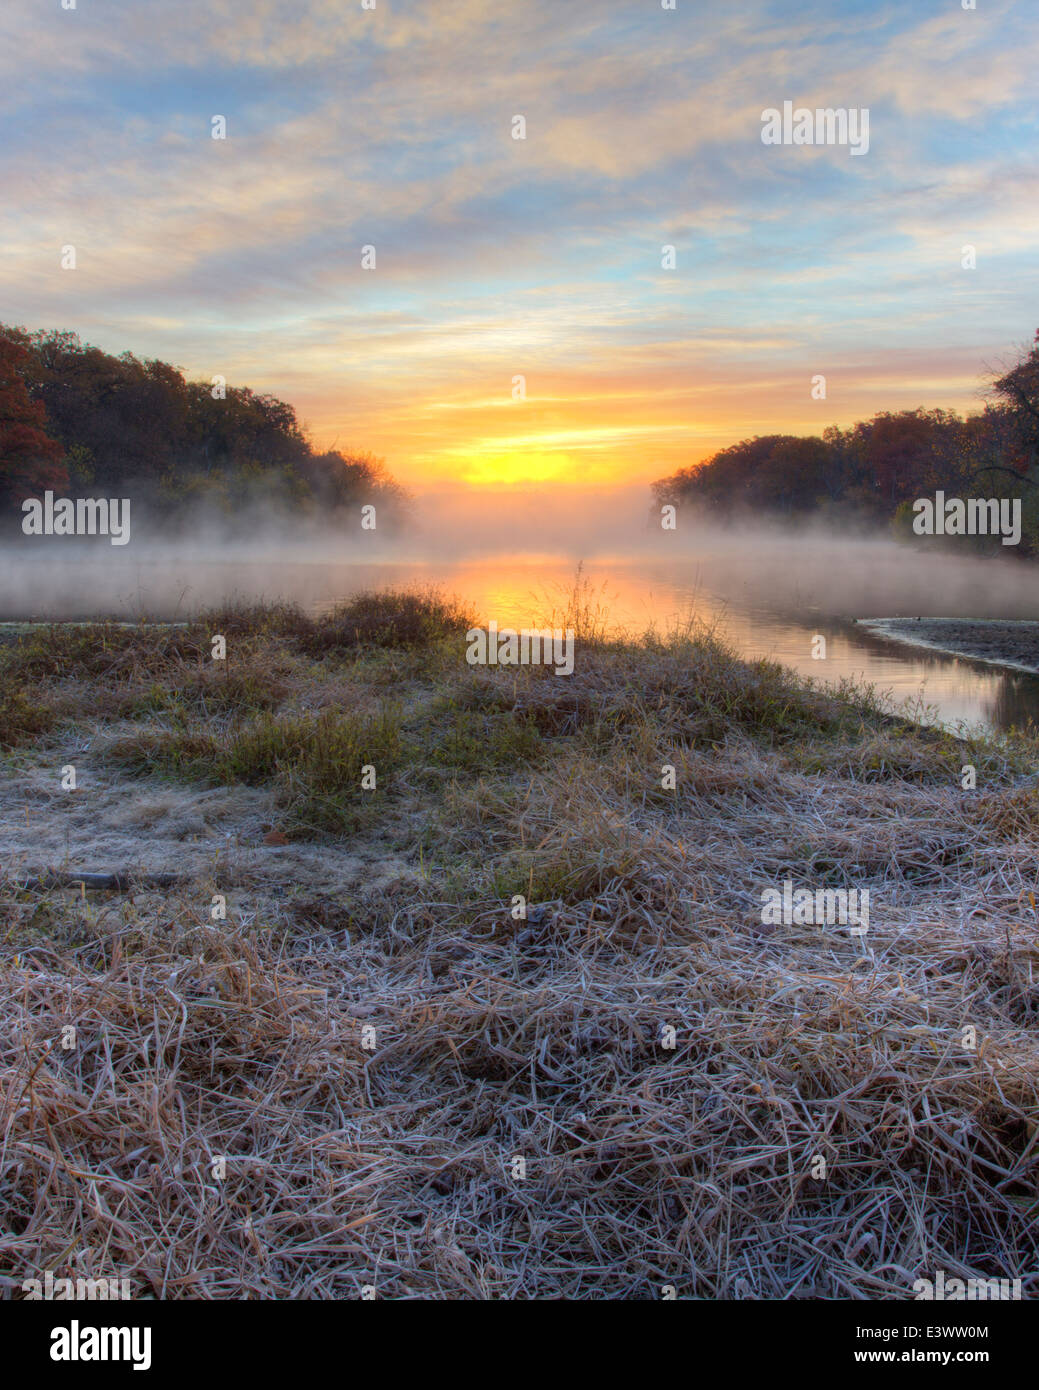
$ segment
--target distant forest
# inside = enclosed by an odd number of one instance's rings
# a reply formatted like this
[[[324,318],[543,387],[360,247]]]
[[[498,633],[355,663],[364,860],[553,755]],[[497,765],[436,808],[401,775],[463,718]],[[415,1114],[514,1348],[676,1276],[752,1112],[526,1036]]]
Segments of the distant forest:
[[[113,357],[66,331],[32,331],[0,324],[0,514],[20,513],[22,501],[51,489],[59,497],[131,497],[135,510],[135,524],[158,526],[201,516],[221,519],[227,528],[255,525],[259,511],[359,527],[361,505],[375,504],[378,528],[392,528],[406,516],[408,496],[370,456],[314,451],[291,405],[250,388],[187,380],[179,369],[161,360],[139,359],[128,351]]]
[[[896,535],[918,539],[913,532],[913,501],[944,491],[946,498],[1020,498],[1023,528],[1017,554],[1039,556],[1039,332],[1032,347],[1014,367],[991,383],[983,411],[964,417],[942,409],[885,412],[845,429],[833,426],[817,436],[772,435],[745,440],[652,485],[656,503],[686,508],[710,520],[736,523],[756,519],[814,521],[835,526],[889,526]],[[1006,553],[998,537],[957,537],[954,543],[981,551]],[[926,543],[949,545],[949,540],[934,539]]]

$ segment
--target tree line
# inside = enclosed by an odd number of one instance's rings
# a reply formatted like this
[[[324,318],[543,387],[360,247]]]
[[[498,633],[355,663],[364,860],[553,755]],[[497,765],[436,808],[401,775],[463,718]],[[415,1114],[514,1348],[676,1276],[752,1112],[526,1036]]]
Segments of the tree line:
[[[722,522],[744,522],[758,518],[815,521],[841,526],[889,527],[900,536],[913,535],[913,502],[943,492],[948,496],[1020,499],[1023,522],[1019,554],[1039,555],[1039,331],[1032,346],[1014,366],[991,382],[983,410],[964,416],[940,408],[885,412],[846,428],[832,426],[817,436],[770,435],[744,440],[653,484],[654,500]],[[962,541],[979,550],[1001,550],[998,537],[962,537]]]
[[[137,514],[159,526],[204,509],[207,516],[221,518],[228,527],[254,525],[259,510],[330,521],[357,524],[360,506],[374,504],[379,529],[401,523],[407,512],[408,496],[371,455],[314,450],[291,404],[248,388],[188,380],[177,367],[157,359],[142,359],[127,351],[116,356],[83,342],[75,333],[57,330],[30,332],[24,328],[0,324],[0,513],[19,511],[24,500],[50,490],[62,496],[132,497]]]

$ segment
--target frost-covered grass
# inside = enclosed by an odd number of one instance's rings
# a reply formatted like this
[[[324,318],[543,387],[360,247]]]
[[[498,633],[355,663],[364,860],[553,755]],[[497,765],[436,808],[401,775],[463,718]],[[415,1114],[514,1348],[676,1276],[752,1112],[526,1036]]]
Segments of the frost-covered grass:
[[[463,659],[469,615],[441,596],[363,596],[352,609],[317,620],[285,607],[224,610],[176,628],[36,630],[0,653],[7,805],[0,804],[0,1004],[13,1026],[0,1034],[4,1106],[0,1123],[0,1276],[14,1283],[81,1258],[160,1297],[348,1297],[370,1283],[385,1297],[658,1297],[663,1284],[695,1297],[907,1298],[915,1278],[933,1275],[1022,1278],[1026,1297],[1037,1294],[1039,1019],[1039,808],[1035,740],[965,741],[891,717],[864,691],[820,691],[770,663],[744,664],[708,631],[612,640],[586,622],[571,678],[540,668],[471,668]],[[790,879],[798,886],[869,890],[870,930],[761,923],[761,890]],[[90,815],[125,831],[134,870],[118,890],[80,891],[75,872],[127,870],[127,864],[83,862]],[[33,793],[77,760],[88,772],[75,793]],[[227,662],[211,660],[214,634],[227,637]]]

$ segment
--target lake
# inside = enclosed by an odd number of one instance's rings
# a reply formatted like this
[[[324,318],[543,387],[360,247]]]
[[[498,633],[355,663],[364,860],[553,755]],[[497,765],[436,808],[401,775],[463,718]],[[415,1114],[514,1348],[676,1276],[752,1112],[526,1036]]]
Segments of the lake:
[[[1039,615],[1039,566],[1014,561],[950,558],[874,541],[797,540],[771,536],[762,538],[714,537],[638,555],[604,555],[584,564],[584,576],[615,629],[663,628],[691,614],[713,626],[747,658],[771,658],[819,682],[849,679],[870,684],[916,711],[916,717],[953,727],[979,724],[995,730],[1039,724],[1039,677],[900,644],[858,627],[855,620],[899,616],[1033,618]],[[168,552],[152,562],[106,555],[103,562],[19,557],[17,593],[8,580],[4,618],[122,616],[180,617],[207,603],[235,596],[290,597],[316,612],[367,586],[436,584],[469,600],[482,617],[514,628],[542,623],[562,608],[575,574],[575,561],[558,555],[486,554],[457,559],[344,561],[323,547],[310,559],[282,551],[277,558],[224,558]],[[825,637],[825,661],[812,658],[816,637]]]

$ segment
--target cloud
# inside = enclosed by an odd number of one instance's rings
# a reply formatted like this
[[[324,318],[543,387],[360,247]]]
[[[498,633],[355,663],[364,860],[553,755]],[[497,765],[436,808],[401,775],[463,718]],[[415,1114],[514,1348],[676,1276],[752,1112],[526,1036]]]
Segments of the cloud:
[[[651,476],[753,429],[815,427],[800,384],[835,363],[833,410],[844,421],[927,390],[933,404],[969,404],[966,385],[984,361],[1031,335],[1036,296],[1034,134],[1028,96],[1039,36],[1035,5],[992,0],[975,13],[930,0],[909,7],[848,1],[797,6],[749,0],[737,7],[562,6],[552,0],[380,0],[374,12],[337,0],[192,0],[147,8],[129,0],[82,0],[75,11],[10,0],[0,10],[0,110],[13,136],[0,152],[0,291],[9,321],[73,328],[109,349],[169,358],[206,377],[216,371],[295,401],[320,443],[340,439],[385,454],[391,469],[415,483],[467,460],[531,454],[531,470],[572,467],[594,455],[601,476]],[[763,147],[760,111],[788,98],[809,105],[870,106],[871,152],[859,160],[836,148]],[[517,372],[529,377],[536,418],[522,429],[495,408]],[[958,264],[961,245],[978,245],[975,279]],[[210,118],[225,115],[230,138],[210,140]],[[78,269],[61,270],[60,248],[77,246]],[[377,246],[377,270],[361,270],[361,246]],[[511,139],[513,115],[527,117],[527,140]],[[676,270],[660,267],[665,244],[676,246]]]

